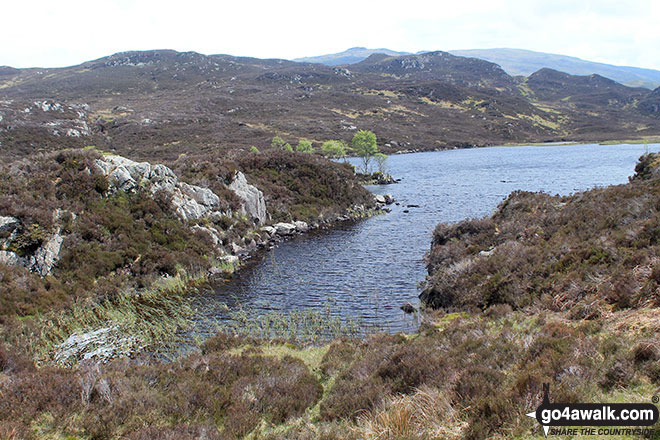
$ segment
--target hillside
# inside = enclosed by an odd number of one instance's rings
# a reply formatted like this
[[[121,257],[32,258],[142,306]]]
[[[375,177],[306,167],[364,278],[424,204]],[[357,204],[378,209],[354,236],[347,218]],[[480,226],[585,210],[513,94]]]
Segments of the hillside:
[[[659,155],[642,157],[632,183],[563,197],[518,192],[511,195],[491,218],[469,220],[436,228],[429,258],[430,275],[424,301],[439,310],[428,310],[418,334],[374,335],[361,339],[339,338],[328,344],[305,346],[295,339],[260,340],[243,333],[232,335],[220,333],[204,342],[196,353],[180,357],[174,362],[114,360],[98,364],[83,360],[77,368],[38,365],[20,353],[22,347],[0,347],[0,434],[10,438],[61,438],[192,439],[348,440],[403,439],[417,440],[538,439],[544,435],[539,423],[524,415],[537,409],[543,398],[543,384],[549,384],[552,402],[590,403],[599,402],[650,403],[660,383],[659,243],[657,202],[660,191]],[[139,310],[152,312],[154,304],[143,300]]]
[[[660,134],[656,93],[643,89],[624,88],[613,85],[598,90],[597,100],[583,78],[568,75],[559,81],[544,71],[526,78],[513,78],[491,62],[439,52],[400,56],[374,55],[348,68],[317,64],[168,51],[124,52],[64,69],[3,69],[0,78],[0,157],[10,159],[56,148],[94,146],[138,159],[175,160],[182,152],[247,151],[253,144],[260,149],[269,147],[271,137],[278,135],[294,145],[303,136],[318,145],[328,139],[350,140],[357,129],[372,129],[385,153],[511,143],[572,140],[584,141],[638,138]],[[571,89],[570,99],[563,93]]]
[[[451,50],[447,52],[457,56],[482,59],[500,65],[510,76],[528,76],[535,72],[544,68],[548,68],[573,75],[586,76],[596,74],[631,87],[643,87],[653,89],[660,86],[660,71],[652,69],[624,66],[618,66],[584,60],[576,57],[519,49],[501,48],[493,49],[481,49]],[[373,54],[385,54],[389,56],[411,55],[405,52],[398,52],[383,48],[379,49],[369,49],[361,47],[356,47],[338,53],[294,59],[294,61],[333,65],[352,64],[359,63]]]
[[[660,196],[659,155],[648,155],[641,158],[631,182],[623,185],[596,189],[564,197],[522,192],[513,192],[490,218],[468,220],[452,225],[439,224],[435,231],[428,261],[429,276],[428,285],[421,297],[429,307],[454,310],[484,310],[491,306],[504,305],[517,310],[530,307],[569,312],[577,319],[605,314],[611,311],[660,306],[660,285],[658,281],[659,257],[657,200]]]
[[[574,57],[517,49],[498,48],[492,49],[453,50],[449,52],[455,55],[478,58],[499,64],[509,74],[515,76],[528,76],[541,69],[548,68],[573,75],[587,75],[596,74],[631,87],[642,87],[653,89],[660,86],[660,71],[652,69],[613,65],[588,61]]]

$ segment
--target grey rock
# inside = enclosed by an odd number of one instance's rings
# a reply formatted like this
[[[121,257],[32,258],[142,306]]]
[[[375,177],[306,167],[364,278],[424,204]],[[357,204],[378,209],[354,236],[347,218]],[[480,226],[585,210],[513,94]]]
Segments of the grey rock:
[[[230,245],[231,250],[233,255],[243,255],[248,253],[247,249],[237,244],[232,242]]]
[[[240,260],[238,256],[232,255],[227,255],[219,258],[220,262],[221,261],[229,264],[236,265],[238,264]]]
[[[59,258],[59,255],[63,238],[58,232],[53,235],[49,240],[40,247],[30,259],[30,263],[33,270],[42,276],[46,276],[51,272],[52,268]]]
[[[270,236],[272,236],[276,234],[277,233],[277,229],[275,227],[269,226],[264,226],[259,229],[264,232],[265,232]]]
[[[374,198],[375,202],[379,204],[386,204],[386,200],[384,196],[382,195],[375,195]]]
[[[294,224],[281,222],[282,223],[277,223],[272,226],[276,229],[277,234],[284,236],[291,235],[296,231],[296,227]]]
[[[210,189],[188,184],[181,181],[178,186],[183,194],[188,196],[194,199],[198,203],[212,209],[219,208],[221,203],[219,197],[214,193]]]
[[[98,159],[96,159],[94,163],[97,167],[98,171],[100,171],[103,175],[108,176],[113,169],[116,168],[112,163],[108,162]]]
[[[136,188],[137,184],[135,180],[132,177],[129,171],[124,166],[120,166],[115,169],[110,173],[110,177],[115,186],[121,190],[126,191],[130,191]]]
[[[174,186],[178,183],[178,179],[176,175],[172,170],[165,166],[161,164],[156,164],[151,170],[150,174],[149,179],[151,183],[157,186]]]
[[[15,253],[10,251],[0,251],[0,264],[3,264],[13,266],[27,266],[27,261]]]
[[[128,356],[132,353],[140,351],[143,347],[141,342],[137,338],[124,336],[122,331],[114,327],[108,327],[71,335],[62,343],[55,348],[54,358],[57,363],[61,365],[72,365],[79,361],[90,360],[101,362],[106,362],[114,358]]]
[[[296,230],[296,231],[300,232],[304,232],[302,233],[309,231],[309,226],[306,222],[302,221],[295,221],[294,223]]]
[[[20,226],[20,221],[14,217],[8,216],[0,216],[0,234],[8,234],[12,232]]]
[[[389,205],[391,204],[395,201],[392,195],[390,194],[385,194],[384,198],[385,200],[385,204]]]
[[[252,185],[248,184],[243,172],[237,171],[232,182],[228,187],[243,201],[242,210],[242,214],[251,216],[257,223],[262,224],[268,219],[265,200],[263,193],[259,189]]]

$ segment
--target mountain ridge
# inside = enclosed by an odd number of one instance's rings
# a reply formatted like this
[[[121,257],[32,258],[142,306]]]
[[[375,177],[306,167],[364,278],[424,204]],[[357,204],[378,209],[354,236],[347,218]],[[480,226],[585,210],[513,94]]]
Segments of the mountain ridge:
[[[644,87],[652,90],[660,85],[660,70],[629,66],[621,66],[585,60],[577,57],[521,49],[505,48],[487,49],[448,50],[448,53],[459,56],[483,59],[498,64],[511,76],[528,76],[542,68],[546,67],[574,75],[587,75],[595,73],[632,87]],[[361,47],[352,48],[342,52],[331,54],[294,59],[294,61],[301,61],[331,65],[350,64],[358,63],[374,53],[384,53],[390,56],[412,55],[411,53],[394,51],[389,49],[369,49]],[[429,51],[418,51],[416,55],[426,53]]]
[[[305,137],[318,146],[330,138],[349,142],[356,130],[365,129],[375,132],[384,153],[433,150],[514,143],[630,139],[660,135],[660,93],[641,88],[631,88],[597,76],[573,76],[547,69],[526,77],[511,77],[498,64],[474,58],[459,57],[443,51],[397,56],[375,55],[351,66],[331,66],[282,60],[159,50],[122,52],[66,68],[42,69],[6,69],[0,79],[0,157],[15,157],[48,150],[92,145],[131,157],[175,160],[182,152],[222,150],[247,151],[250,147],[269,148],[272,137],[279,136],[292,144]]]

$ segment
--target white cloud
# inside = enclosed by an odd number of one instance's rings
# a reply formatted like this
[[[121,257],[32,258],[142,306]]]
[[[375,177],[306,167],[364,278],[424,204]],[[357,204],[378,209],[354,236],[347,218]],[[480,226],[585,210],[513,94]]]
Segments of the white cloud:
[[[19,67],[71,65],[125,50],[167,48],[260,57],[292,58],[340,51],[352,46],[383,47],[406,51],[510,47],[565,54],[602,62],[660,68],[660,55],[657,50],[660,42],[660,5],[651,0],[621,2],[610,0],[586,1],[564,0],[543,1],[511,0],[431,2],[418,0],[373,2],[338,0],[332,2],[286,1],[238,1],[107,0],[103,2],[24,0],[3,5],[3,24],[0,28],[0,63]]]

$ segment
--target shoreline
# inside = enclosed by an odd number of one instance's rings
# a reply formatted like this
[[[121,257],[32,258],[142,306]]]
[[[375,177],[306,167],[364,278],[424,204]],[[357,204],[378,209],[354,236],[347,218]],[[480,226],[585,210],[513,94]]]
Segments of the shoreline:
[[[578,145],[589,145],[591,144],[603,146],[608,145],[623,145],[627,144],[631,145],[644,144],[660,144],[660,135],[654,135],[640,139],[608,140],[561,141],[543,142],[516,142],[501,144],[471,145],[471,146],[439,148],[419,150],[402,150],[393,152],[387,155],[392,156],[411,154],[448,151],[486,148],[507,147],[544,146],[550,147],[553,146]],[[346,156],[345,159],[359,159],[359,156]]]

